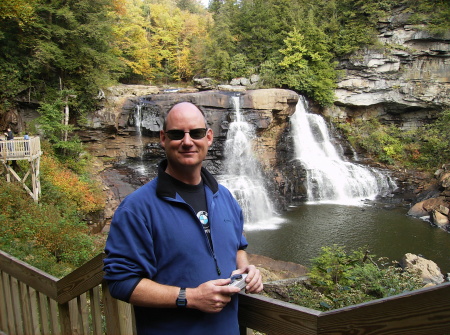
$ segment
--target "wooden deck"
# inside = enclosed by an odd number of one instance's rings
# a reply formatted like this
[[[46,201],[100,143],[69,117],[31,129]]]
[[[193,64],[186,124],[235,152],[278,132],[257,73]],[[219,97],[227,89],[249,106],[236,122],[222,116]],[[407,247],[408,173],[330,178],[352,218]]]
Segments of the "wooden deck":
[[[7,182],[11,182],[13,176],[31,196],[35,202],[37,202],[41,193],[39,173],[40,175],[40,157],[42,154],[40,143],[40,139],[38,136],[34,136],[27,140],[22,137],[17,137],[12,140],[0,140],[0,161],[2,162],[5,172]],[[14,162],[19,160],[25,160],[29,162],[29,169],[22,176],[17,170],[16,172]],[[27,181],[30,176],[31,181]]]
[[[5,161],[7,160],[11,161],[16,160],[32,160],[38,157],[42,154],[40,144],[40,138],[37,136],[35,136],[26,141],[23,137],[17,137],[12,140],[0,140],[0,158]]]

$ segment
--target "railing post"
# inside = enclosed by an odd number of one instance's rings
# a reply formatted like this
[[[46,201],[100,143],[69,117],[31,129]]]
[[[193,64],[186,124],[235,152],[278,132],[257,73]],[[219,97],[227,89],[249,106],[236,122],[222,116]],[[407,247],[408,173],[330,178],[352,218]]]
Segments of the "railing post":
[[[2,297],[4,301],[5,310],[2,311],[2,327],[6,327],[3,329],[7,329],[10,334],[16,333],[16,329],[14,321],[14,317],[13,310],[10,308],[13,304],[11,293],[10,275],[2,271],[2,282],[4,297]]]
[[[136,334],[136,330],[134,328],[133,316],[131,310],[131,305],[113,298],[110,294],[106,281],[102,285],[106,323],[106,335],[121,335]]]
[[[59,318],[60,322],[61,332],[63,334],[72,334],[71,324],[70,319],[70,314],[69,303],[65,303],[63,304],[58,304]]]
[[[100,303],[101,303],[100,292],[99,286],[97,286],[89,290],[89,295],[91,308],[92,330],[92,334],[95,335],[99,335],[103,334],[102,327],[102,319]]]

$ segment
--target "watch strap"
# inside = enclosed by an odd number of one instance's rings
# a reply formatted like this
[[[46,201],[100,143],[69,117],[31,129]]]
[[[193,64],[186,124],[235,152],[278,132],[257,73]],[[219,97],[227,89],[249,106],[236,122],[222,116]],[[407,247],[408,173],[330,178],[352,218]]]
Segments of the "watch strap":
[[[176,306],[180,308],[185,308],[187,304],[186,293],[186,288],[180,288],[180,291],[178,296],[176,300]]]

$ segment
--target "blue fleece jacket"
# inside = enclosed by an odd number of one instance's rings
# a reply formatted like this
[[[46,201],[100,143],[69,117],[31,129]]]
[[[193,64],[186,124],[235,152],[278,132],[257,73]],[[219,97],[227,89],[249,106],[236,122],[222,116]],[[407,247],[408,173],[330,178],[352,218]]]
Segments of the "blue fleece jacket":
[[[104,261],[105,278],[108,282],[112,296],[122,300],[128,301],[134,289],[142,278],[149,278],[161,284],[194,288],[209,280],[229,277],[232,271],[236,269],[236,252],[248,245],[243,233],[243,215],[240,207],[229,191],[221,185],[202,167],[202,178],[204,183],[213,245],[213,251],[209,246],[206,234],[193,209],[176,193],[170,178],[164,171],[168,161],[163,161],[159,166],[158,177],[126,197],[115,212],[106,244],[105,250],[107,257]],[[239,334],[237,315],[237,295],[234,295],[231,302],[219,313],[205,313],[191,309],[170,309],[134,307],[138,334],[194,334],[225,335]]]

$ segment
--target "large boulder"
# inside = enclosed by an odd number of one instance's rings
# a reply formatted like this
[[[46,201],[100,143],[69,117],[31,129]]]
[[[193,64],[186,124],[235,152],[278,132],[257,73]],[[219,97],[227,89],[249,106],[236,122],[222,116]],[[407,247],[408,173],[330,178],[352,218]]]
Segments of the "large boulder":
[[[433,210],[437,210],[439,211],[441,206],[443,207],[447,207],[448,205],[444,197],[436,197],[438,198],[433,198],[422,201],[416,204],[409,210],[407,214],[411,216],[418,217],[429,216],[430,214]]]
[[[432,223],[433,223],[439,227],[443,228],[449,224],[449,221],[448,214],[447,215],[441,212],[441,210],[448,213],[448,209],[448,208],[441,206],[440,205],[440,210],[433,209],[430,216]]]
[[[425,284],[439,284],[444,282],[444,277],[436,263],[432,261],[411,253],[405,254],[400,263],[403,269],[407,268],[420,271],[421,276]]]
[[[418,196],[424,200],[415,203],[408,212],[408,215],[416,217],[428,217],[430,222],[443,229],[450,230],[450,220],[449,216],[450,212],[450,164],[445,164],[434,173],[434,178],[428,188],[422,191]]]

